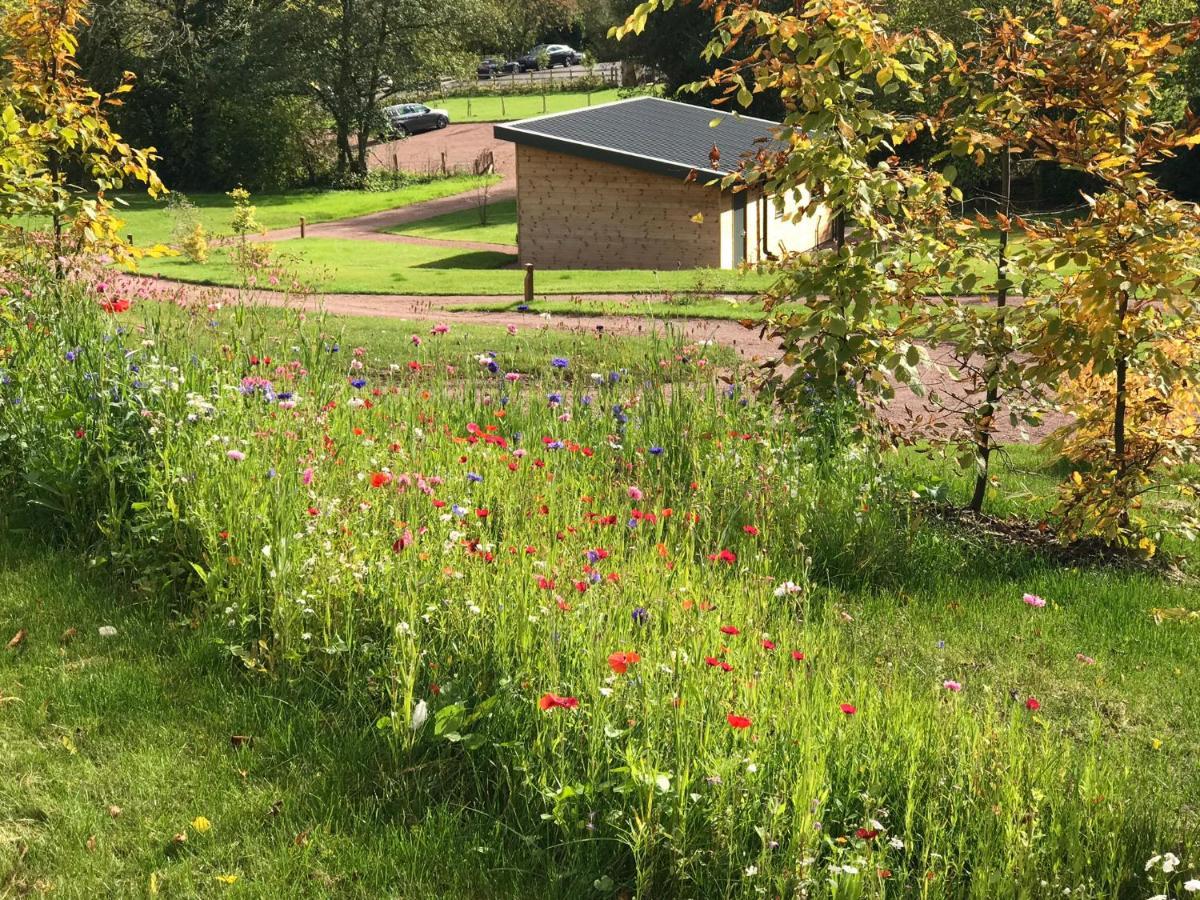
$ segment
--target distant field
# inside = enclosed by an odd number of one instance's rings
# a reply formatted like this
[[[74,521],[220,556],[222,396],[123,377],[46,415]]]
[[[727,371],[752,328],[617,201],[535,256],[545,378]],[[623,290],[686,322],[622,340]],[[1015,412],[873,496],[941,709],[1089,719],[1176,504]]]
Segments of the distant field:
[[[511,120],[564,111],[619,100],[619,89],[613,88],[594,92],[552,92],[534,95],[481,95],[441,99],[434,98],[425,101],[429,106],[447,110],[451,122],[482,122]]]

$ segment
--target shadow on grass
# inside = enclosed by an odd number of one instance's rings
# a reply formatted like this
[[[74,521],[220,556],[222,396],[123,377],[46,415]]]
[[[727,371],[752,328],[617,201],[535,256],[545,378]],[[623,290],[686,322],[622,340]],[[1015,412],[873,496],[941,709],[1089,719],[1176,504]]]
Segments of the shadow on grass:
[[[518,255],[492,251],[469,251],[449,255],[411,266],[417,269],[496,269],[503,268],[516,264]]]

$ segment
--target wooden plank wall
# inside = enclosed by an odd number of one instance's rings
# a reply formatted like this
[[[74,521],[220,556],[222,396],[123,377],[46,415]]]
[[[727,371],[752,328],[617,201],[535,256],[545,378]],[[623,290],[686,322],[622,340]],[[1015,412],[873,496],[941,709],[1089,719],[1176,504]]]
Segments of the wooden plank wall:
[[[718,189],[628,167],[517,145],[518,227],[520,261],[540,268],[637,269],[673,269],[721,266],[721,198]],[[701,224],[690,221],[698,212],[704,216]]]

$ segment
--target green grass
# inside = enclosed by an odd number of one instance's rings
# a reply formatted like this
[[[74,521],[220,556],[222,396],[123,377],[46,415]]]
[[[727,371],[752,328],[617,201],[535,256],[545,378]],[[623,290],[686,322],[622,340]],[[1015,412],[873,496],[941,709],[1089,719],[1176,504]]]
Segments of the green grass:
[[[33,521],[23,557],[0,542],[0,621],[31,629],[23,650],[0,653],[0,722],[0,776],[18,789],[0,795],[0,851],[19,894],[61,877],[68,893],[129,895],[158,875],[173,896],[226,890],[215,876],[237,875],[244,896],[291,894],[516,897],[531,879],[551,896],[933,898],[1175,896],[1200,867],[1196,624],[1154,623],[1155,607],[1196,607],[1195,587],[1143,571],[1067,565],[936,519],[911,494],[961,497],[969,479],[918,456],[850,452],[827,406],[781,415],[778,405],[716,375],[691,346],[628,343],[540,328],[514,337],[464,329],[405,343],[407,324],[378,334],[291,313],[142,305],[116,321],[70,289],[25,300],[0,335],[10,348],[0,398],[0,472],[8,506]],[[993,508],[1037,516],[1060,463],[1037,449],[1013,453]],[[127,585],[89,582],[43,547],[56,534]],[[1145,860],[1167,850],[1183,858],[1177,873],[1146,872]],[[328,849],[316,875],[293,837],[311,828],[309,847]],[[170,843],[197,815],[212,820],[211,832]],[[538,708],[546,693],[575,698],[575,708]],[[624,674],[613,670],[615,651],[640,655]],[[229,734],[254,734],[254,748],[232,749]],[[70,625],[80,633],[60,651],[55,637]],[[1043,609],[1021,602],[1025,591],[1047,598]]]
[[[419,773],[404,775],[370,728],[354,721],[354,712],[328,705],[318,694],[279,693],[274,679],[247,679],[210,643],[195,635],[186,619],[169,619],[161,605],[128,594],[82,566],[80,557],[46,550],[34,534],[0,534],[0,618],[5,643],[21,628],[29,633],[18,648],[0,652],[0,874],[0,896],[118,897],[155,896],[174,897],[445,897],[544,896],[537,858],[489,820],[432,798],[438,793]],[[233,735],[253,737],[252,743],[238,750],[230,743]],[[212,823],[206,834],[192,824],[200,816]],[[100,637],[100,626],[116,627],[116,637]]]
[[[515,200],[492,202],[487,208],[487,224],[480,224],[480,212],[475,209],[453,212],[388,229],[392,233],[448,240],[469,241],[517,245],[517,212]]]
[[[275,247],[278,266],[274,270],[280,283],[289,283],[295,277],[326,292],[378,294],[451,295],[521,295],[525,272],[515,267],[516,254],[386,242],[322,238],[278,242]],[[748,293],[766,286],[768,278],[757,274],[742,275],[736,271],[699,269],[678,271],[616,270],[539,270],[534,283],[538,294],[731,291]],[[141,272],[192,283],[238,286],[244,279],[225,251],[217,249],[206,264],[196,264],[182,258],[150,259],[141,263]],[[271,272],[261,272],[257,283],[267,286]]]
[[[508,95],[500,94],[427,100],[428,106],[447,110],[452,123],[502,121],[527,118],[544,114],[560,112],[613,101],[619,99],[619,89],[614,88],[591,92],[550,92],[533,95]]]
[[[364,191],[302,190],[279,193],[256,194],[252,196],[259,222],[268,229],[296,227],[302,215],[310,223],[327,222],[409,205],[465,192],[476,185],[477,179],[465,176],[454,176],[386,191],[372,192]],[[144,247],[156,244],[171,244],[176,220],[168,209],[166,200],[154,200],[144,195],[123,196],[128,206],[118,207],[118,214],[125,222],[123,231],[132,235],[136,245]],[[223,193],[190,193],[186,196],[195,206],[200,220],[213,235],[229,234],[233,202]]]

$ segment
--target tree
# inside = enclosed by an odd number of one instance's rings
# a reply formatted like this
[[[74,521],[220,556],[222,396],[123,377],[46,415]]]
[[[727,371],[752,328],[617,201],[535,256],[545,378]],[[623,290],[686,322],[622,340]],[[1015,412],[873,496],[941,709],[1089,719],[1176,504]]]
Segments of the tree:
[[[124,260],[138,255],[121,237],[120,224],[107,194],[131,183],[143,183],[154,197],[164,190],[152,166],[156,156],[153,149],[133,149],[109,125],[107,115],[133,87],[131,74],[109,95],[100,95],[81,78],[76,60],[77,31],[84,23],[81,0],[28,0],[27,5],[7,14],[4,31],[10,42],[9,73],[2,85],[2,153],[5,191],[0,192],[0,219],[25,215],[50,221],[56,271],[62,271],[62,258],[69,251],[91,250],[109,252]]]
[[[433,0],[298,0],[305,38],[304,66],[310,90],[333,122],[338,172],[366,175],[368,164],[367,151],[373,130],[380,126],[380,103],[392,94],[432,87],[446,70],[463,70],[468,61],[464,55],[471,23],[481,8],[470,2],[450,4]]]

